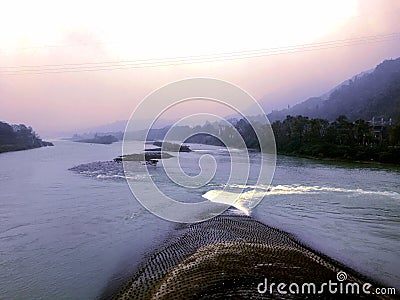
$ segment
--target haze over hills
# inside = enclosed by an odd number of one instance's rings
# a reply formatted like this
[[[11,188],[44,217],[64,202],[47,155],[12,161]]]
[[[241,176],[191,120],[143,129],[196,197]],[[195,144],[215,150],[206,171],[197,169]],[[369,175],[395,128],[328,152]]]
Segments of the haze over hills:
[[[391,118],[395,121],[400,120],[400,58],[385,60],[374,69],[362,72],[345,81],[319,97],[311,97],[304,101],[289,108],[271,112],[268,116],[271,123],[275,121],[285,119],[287,115],[295,116],[299,115],[306,116],[310,118],[319,118],[334,121],[339,115],[344,115],[351,121],[356,121],[357,119],[370,120],[374,117],[387,119]],[[127,123],[126,119],[112,123],[83,130],[77,130],[78,134],[85,132],[91,136],[97,133],[122,133],[125,129]],[[174,122],[171,120],[159,120],[154,128],[160,128],[153,132],[156,137],[162,137]],[[227,119],[236,119],[237,122],[241,117],[239,114],[232,116],[227,116]],[[144,128],[138,128],[137,136],[142,136],[145,132]]]
[[[390,60],[386,60],[380,64],[373,70],[363,72],[344,82],[333,89],[329,92],[319,97],[312,97],[290,108],[272,112],[268,116],[270,121],[282,120],[288,115],[295,116],[300,115],[312,118],[320,118],[332,121],[336,119],[339,115],[345,115],[349,120],[354,121],[358,119],[370,120],[375,117],[398,120],[400,119],[400,58]]]
[[[104,136],[105,135],[113,135],[119,139],[122,139],[123,134],[128,123],[128,120],[120,120],[114,122],[93,127],[90,128],[80,129],[70,132],[66,132],[60,133],[61,136],[66,137],[72,137],[72,139],[93,138],[96,134]],[[162,128],[169,127],[177,120],[173,120],[167,119],[169,120],[157,120],[157,123],[152,128]],[[143,126],[136,128],[139,135],[147,130],[144,125]],[[146,124],[148,120],[143,120],[143,124]]]

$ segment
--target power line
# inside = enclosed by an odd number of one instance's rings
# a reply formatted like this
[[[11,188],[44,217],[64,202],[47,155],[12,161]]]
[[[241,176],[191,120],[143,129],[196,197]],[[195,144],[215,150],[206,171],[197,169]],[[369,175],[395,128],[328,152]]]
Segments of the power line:
[[[117,69],[152,67],[194,63],[210,62],[214,61],[234,59],[249,58],[261,56],[276,55],[295,52],[320,50],[345,46],[361,44],[372,42],[380,42],[400,37],[400,33],[394,33],[389,35],[371,36],[353,39],[341,40],[318,43],[284,47],[255,50],[208,55],[168,58],[162,59],[137,60],[133,61],[115,61],[95,63],[84,63],[68,64],[46,65],[29,66],[7,67],[0,67],[0,70],[5,69],[5,75],[22,74],[51,73],[85,71],[110,70]]]
[[[6,75],[43,74],[82,72],[110,70],[116,70],[142,68],[151,67],[160,67],[187,64],[214,62],[239,59],[244,59],[301,52],[322,50],[364,44],[381,42],[393,40],[400,38],[400,31],[394,33],[368,36],[315,43],[263,49],[244,51],[215,54],[193,56],[138,60],[128,60],[78,63],[60,64],[31,65],[7,67],[6,66],[0,67],[1,74]]]
[[[174,57],[159,59],[131,60],[108,61],[102,62],[73,63],[61,64],[28,65],[16,66],[6,66],[0,67],[0,69],[32,68],[45,67],[57,67],[72,66],[95,65],[111,64],[128,63],[146,63],[150,62],[167,60],[170,61],[186,59],[190,60],[194,59],[205,58],[213,58],[221,56],[244,54],[256,54],[260,52],[263,53],[267,51],[273,52],[300,48],[313,46],[314,47],[321,46],[325,46],[333,44],[342,43],[362,41],[369,40],[384,39],[396,37],[400,37],[400,32],[395,33],[378,35],[367,36],[348,39],[343,39],[323,42],[307,44],[291,45],[292,46],[270,48],[264,49],[251,50],[235,52],[231,52],[216,54],[200,55],[196,56]]]

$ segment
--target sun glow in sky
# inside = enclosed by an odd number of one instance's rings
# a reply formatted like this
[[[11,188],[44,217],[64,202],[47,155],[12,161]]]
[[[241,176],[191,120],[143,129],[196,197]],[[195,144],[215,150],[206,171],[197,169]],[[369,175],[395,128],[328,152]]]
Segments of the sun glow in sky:
[[[281,109],[327,92],[336,85],[358,73],[372,68],[384,60],[400,56],[400,39],[396,37],[380,42],[345,45],[287,53],[283,51],[285,47],[396,33],[400,36],[400,0],[319,0],[209,1],[130,1],[22,0],[0,1],[0,120],[12,123],[26,123],[42,134],[66,131],[73,132],[120,120],[127,120],[138,103],[151,92],[173,81],[191,77],[212,77],[230,82],[244,89],[257,99],[267,113],[274,109]],[[192,59],[189,63],[160,66],[88,71],[83,71],[78,67],[87,64],[124,61],[153,60],[223,54],[277,48],[278,54],[229,59],[215,59],[199,62]],[[42,69],[48,65],[57,65],[61,72],[24,74],[19,66],[38,66]],[[64,72],[62,66],[66,64],[79,64],[75,72]],[[197,107],[193,105],[189,108],[183,108],[185,112],[197,112]]]
[[[322,1],[318,0],[288,1],[176,1],[36,1],[16,1],[3,1],[0,8],[0,27],[7,30],[0,30],[0,52],[29,51],[40,52],[43,46],[91,46],[101,48],[113,57],[135,59],[198,55],[277,47],[309,43],[317,38],[334,30],[348,19],[357,15],[358,8],[356,0]]]

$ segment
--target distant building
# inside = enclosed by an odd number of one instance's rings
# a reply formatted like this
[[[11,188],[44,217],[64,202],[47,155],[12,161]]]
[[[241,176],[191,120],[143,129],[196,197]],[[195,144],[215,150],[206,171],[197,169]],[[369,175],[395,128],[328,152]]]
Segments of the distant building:
[[[392,120],[390,117],[387,121],[382,116],[375,118],[374,116],[369,122],[369,123],[371,127],[371,131],[373,135],[376,139],[382,140],[387,137],[388,127],[392,126]]]

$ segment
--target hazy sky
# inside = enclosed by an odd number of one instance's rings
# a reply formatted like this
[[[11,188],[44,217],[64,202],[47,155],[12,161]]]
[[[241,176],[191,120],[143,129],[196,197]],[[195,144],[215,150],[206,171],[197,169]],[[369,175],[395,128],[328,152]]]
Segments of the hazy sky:
[[[137,104],[150,92],[172,81],[192,77],[212,77],[229,81],[243,88],[260,101],[266,112],[300,102],[311,96],[318,96],[349,77],[372,68],[383,60],[400,57],[400,0],[264,1],[145,1],[15,1],[0,1],[0,119],[8,122],[29,124],[40,133],[67,131],[128,119]],[[173,65],[170,58],[183,58],[191,63]],[[144,60],[154,66],[138,64],[138,60]],[[200,62],[191,60],[191,56],[200,56]],[[236,54],[227,59],[231,52],[241,52],[241,57]],[[24,70],[34,70],[33,74],[23,74]],[[196,112],[196,106],[184,110]],[[45,73],[54,68],[58,73]],[[303,44],[315,44],[303,48]],[[97,70],[109,67],[113,70]],[[295,51],[288,53],[288,47]],[[260,51],[255,55],[250,51]],[[94,67],[96,71],[86,71]]]

